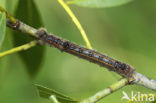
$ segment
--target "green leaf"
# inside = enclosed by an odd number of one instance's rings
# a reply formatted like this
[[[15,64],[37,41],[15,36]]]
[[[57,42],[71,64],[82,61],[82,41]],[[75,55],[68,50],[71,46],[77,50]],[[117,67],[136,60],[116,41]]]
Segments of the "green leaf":
[[[6,18],[5,13],[0,13],[0,49],[1,47],[5,37],[6,25]]]
[[[4,8],[5,8],[6,0],[0,0],[0,5]]]
[[[50,98],[50,96],[54,95],[57,99],[59,102],[64,103],[77,103],[80,101],[73,98],[60,93],[54,90],[41,86],[36,84],[36,86],[40,96],[41,97],[48,99]]]
[[[19,0],[19,2],[15,12],[15,17],[25,23],[36,28],[38,28],[42,26],[42,23],[39,12],[34,2],[34,0]],[[44,47],[40,46],[35,46],[37,47],[34,47],[26,51],[19,52],[20,56],[24,62],[30,75],[30,76],[34,77],[35,75],[38,71],[41,66],[43,58],[44,52]],[[23,45],[24,44],[29,42],[33,40],[32,38],[19,32],[14,32],[14,42],[15,46]]]
[[[66,2],[70,4],[75,4],[75,5],[87,7],[96,8],[106,8],[111,7],[118,6],[129,3],[130,1],[134,1],[132,0],[70,0]]]

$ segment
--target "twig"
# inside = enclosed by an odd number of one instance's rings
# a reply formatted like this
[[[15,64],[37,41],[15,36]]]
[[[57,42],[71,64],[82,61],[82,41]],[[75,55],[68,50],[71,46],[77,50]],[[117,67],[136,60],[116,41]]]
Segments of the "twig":
[[[124,78],[125,79],[122,79],[116,83],[105,89],[99,92],[98,92],[94,95],[90,97],[89,98],[82,101],[79,103],[95,103],[100,100],[106,96],[119,89],[123,87],[128,84],[128,80]]]
[[[8,18],[7,22],[7,26],[13,29],[14,30],[16,30],[29,35],[33,37],[38,38],[38,35],[36,35],[37,29],[34,28],[21,22],[17,20],[16,21],[15,23],[12,23]]]
[[[50,101],[51,100],[55,103],[59,103],[57,99],[54,95],[51,95],[50,97]]]
[[[132,83],[136,84],[141,85],[150,89],[155,90],[156,90],[156,80],[151,79],[139,73],[135,72],[133,74],[134,81]]]
[[[87,48],[92,49],[91,43],[90,43],[86,34],[78,19],[76,17],[67,4],[62,0],[58,0],[58,1],[68,14],[72,19],[72,20],[75,24],[79,30],[86,44]]]
[[[0,53],[0,58],[4,57],[4,56],[15,53],[21,51],[26,50],[33,47],[37,45],[38,42],[35,40],[36,41],[31,41],[31,42],[23,45],[9,50],[4,52]]]
[[[15,22],[16,24],[16,19],[7,12],[4,8],[0,6],[0,11],[5,13],[7,18],[14,24]]]

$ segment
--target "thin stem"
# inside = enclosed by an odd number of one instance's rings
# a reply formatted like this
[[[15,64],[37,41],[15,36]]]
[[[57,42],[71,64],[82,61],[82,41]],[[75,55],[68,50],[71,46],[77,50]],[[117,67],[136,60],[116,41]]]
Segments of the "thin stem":
[[[4,57],[4,56],[8,55],[21,51],[29,49],[37,45],[38,42],[35,40],[36,41],[31,41],[31,42],[23,45],[9,50],[4,52],[0,53],[0,58]]]
[[[50,97],[50,101],[51,100],[55,103],[59,103],[57,99],[54,95],[51,95]]]
[[[0,6],[0,11],[5,13],[7,18],[14,24],[16,23],[16,19],[7,12],[4,8]]]
[[[75,24],[79,30],[86,44],[87,48],[92,49],[91,43],[90,43],[86,34],[78,19],[76,17],[67,4],[62,0],[58,0],[58,1],[68,14],[72,19]]]
[[[127,85],[128,81],[128,80],[124,78],[125,79],[122,79],[116,83],[105,89],[99,92],[98,92],[94,95],[90,97],[89,98],[82,101],[79,103],[94,103],[100,100],[106,96],[119,89]]]

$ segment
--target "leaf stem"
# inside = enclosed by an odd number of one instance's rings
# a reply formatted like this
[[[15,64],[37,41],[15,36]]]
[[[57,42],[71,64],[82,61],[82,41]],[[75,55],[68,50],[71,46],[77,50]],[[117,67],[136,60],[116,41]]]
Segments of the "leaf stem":
[[[80,32],[86,44],[87,48],[92,49],[91,43],[90,43],[86,34],[84,30],[79,21],[74,14],[67,4],[62,0],[58,0],[58,1],[68,14],[72,19],[72,20],[75,24]]]
[[[7,18],[14,24],[16,23],[16,19],[7,12],[4,8],[0,6],[0,11],[5,13]]]
[[[123,87],[128,84],[128,80],[125,78],[122,79],[116,83],[111,85],[111,86],[99,92],[98,92],[94,95],[88,98],[83,100],[84,101],[78,102],[81,103],[94,103],[100,100],[106,96],[119,89]]]
[[[59,103],[57,99],[54,95],[51,95],[50,97],[50,101],[51,100],[55,103]]]
[[[0,58],[4,57],[4,56],[8,55],[21,51],[26,50],[33,47],[37,45],[38,42],[35,40],[36,41],[31,41],[31,42],[23,45],[9,50],[4,52],[0,53]]]

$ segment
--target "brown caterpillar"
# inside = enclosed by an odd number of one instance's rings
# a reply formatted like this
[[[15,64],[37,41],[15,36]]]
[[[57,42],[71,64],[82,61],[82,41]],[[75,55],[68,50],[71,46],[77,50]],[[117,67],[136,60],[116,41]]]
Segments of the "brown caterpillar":
[[[135,69],[127,64],[121,62],[105,55],[95,51],[96,50],[93,50],[83,47],[80,46],[70,42],[66,40],[62,40],[62,39],[57,37],[53,35],[48,35],[44,30],[40,30],[36,33],[38,34],[40,39],[44,41],[50,45],[55,47],[61,50],[62,51],[66,52],[79,57],[87,60],[100,65],[101,66],[108,68],[108,70],[114,71],[115,72],[121,75],[122,76],[127,78],[130,77],[135,70]]]

